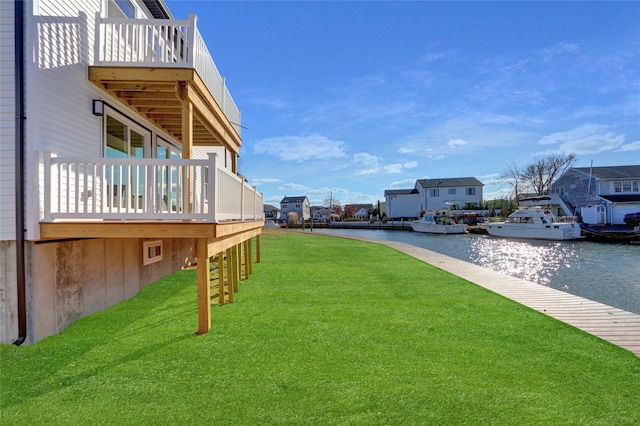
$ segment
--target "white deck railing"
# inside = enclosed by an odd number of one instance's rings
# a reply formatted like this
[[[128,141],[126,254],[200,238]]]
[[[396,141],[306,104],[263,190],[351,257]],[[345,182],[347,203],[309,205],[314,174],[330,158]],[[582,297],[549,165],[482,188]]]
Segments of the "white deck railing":
[[[211,153],[208,160],[123,159],[101,158],[69,158],[57,157],[48,152],[43,152],[43,222],[68,219],[145,220],[200,220],[212,222],[231,220],[263,220],[263,196],[242,178],[219,166],[216,155]]]
[[[194,68],[236,131],[240,135],[240,112],[225,85],[225,80],[220,74],[204,41],[196,25],[198,18],[194,15],[189,15],[189,20],[139,19],[105,18],[96,17],[95,57],[94,62],[96,66],[116,66],[168,68]]]

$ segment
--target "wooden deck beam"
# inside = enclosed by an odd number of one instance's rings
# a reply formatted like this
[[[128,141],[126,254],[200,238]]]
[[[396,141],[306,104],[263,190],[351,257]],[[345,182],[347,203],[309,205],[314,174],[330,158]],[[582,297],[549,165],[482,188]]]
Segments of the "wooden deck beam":
[[[251,237],[256,235],[255,230],[259,234],[265,223],[261,220],[254,220],[250,221],[239,221],[215,223],[193,221],[189,222],[179,221],[77,221],[51,222],[40,222],[40,240],[93,238],[207,238],[219,243],[227,237],[232,237],[237,234],[252,231]]]

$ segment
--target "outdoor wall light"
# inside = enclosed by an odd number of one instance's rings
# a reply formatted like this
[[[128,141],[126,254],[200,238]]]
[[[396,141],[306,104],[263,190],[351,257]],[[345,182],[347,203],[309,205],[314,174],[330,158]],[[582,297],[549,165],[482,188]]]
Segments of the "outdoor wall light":
[[[102,100],[100,99],[94,99],[93,102],[93,114],[97,116],[103,116],[104,112],[104,105]]]

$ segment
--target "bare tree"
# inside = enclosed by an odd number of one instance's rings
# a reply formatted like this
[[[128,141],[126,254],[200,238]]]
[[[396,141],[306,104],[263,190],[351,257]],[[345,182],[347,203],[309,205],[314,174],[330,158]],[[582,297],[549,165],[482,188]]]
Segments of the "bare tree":
[[[338,199],[328,198],[323,201],[323,205],[331,210],[333,210],[336,214],[341,215],[342,213],[342,208],[341,203]]]
[[[520,178],[539,195],[544,195],[549,193],[553,182],[556,178],[560,176],[575,163],[576,159],[574,153],[566,155],[556,154],[539,159],[528,165],[521,171]]]
[[[527,188],[524,187],[525,184],[522,176],[522,172],[516,162],[512,161],[507,167],[507,170],[500,176],[507,179],[512,188],[514,199],[517,199],[519,194],[526,191]]]

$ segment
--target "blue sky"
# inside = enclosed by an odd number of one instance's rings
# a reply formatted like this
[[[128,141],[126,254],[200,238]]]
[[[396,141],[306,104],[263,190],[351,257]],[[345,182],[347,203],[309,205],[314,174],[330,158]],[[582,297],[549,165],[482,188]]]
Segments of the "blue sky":
[[[545,155],[576,153],[578,167],[640,164],[640,2],[300,2],[166,1],[176,19],[186,19],[188,12],[198,15],[198,27],[242,115],[242,145],[238,170],[264,194],[266,204],[278,205],[283,196],[306,195],[315,206],[332,195],[342,203],[373,203],[384,198],[385,189],[413,188],[416,179],[476,176],[484,185],[484,199],[496,198],[509,189],[500,177],[512,162],[523,166]]]

